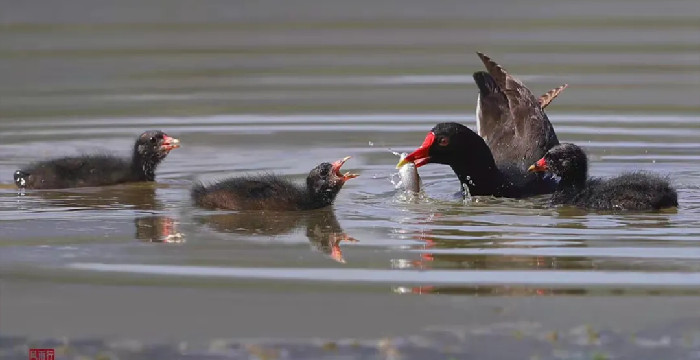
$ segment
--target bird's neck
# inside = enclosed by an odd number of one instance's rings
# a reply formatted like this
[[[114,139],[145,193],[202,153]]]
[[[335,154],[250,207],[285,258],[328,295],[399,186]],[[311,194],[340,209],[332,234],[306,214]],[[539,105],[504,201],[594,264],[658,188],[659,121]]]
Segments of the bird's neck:
[[[562,189],[581,189],[585,187],[588,179],[587,169],[582,171],[579,171],[571,173],[561,177],[558,188]]]
[[[583,175],[562,177],[559,182],[551,200],[552,204],[564,204],[573,202],[585,188],[587,183],[587,172],[583,172]]]
[[[304,201],[301,204],[301,208],[304,210],[309,210],[322,208],[331,205],[335,199],[337,191],[326,190],[316,191],[307,187],[306,192],[306,196],[303,196]]]
[[[132,172],[137,179],[143,181],[154,181],[155,177],[155,170],[160,160],[149,156],[143,157],[138,151],[138,149],[135,149],[133,154],[132,161]]]
[[[450,166],[458,177],[462,185],[467,187],[471,196],[494,195],[498,196],[505,195],[509,189],[509,183],[501,171],[496,167],[495,162],[491,162],[477,166],[471,166],[468,164],[462,163]]]

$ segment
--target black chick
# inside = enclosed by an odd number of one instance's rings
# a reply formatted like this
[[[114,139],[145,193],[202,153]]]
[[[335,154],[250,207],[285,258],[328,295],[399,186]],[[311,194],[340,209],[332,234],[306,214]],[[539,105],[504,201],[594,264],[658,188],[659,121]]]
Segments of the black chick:
[[[60,158],[33,163],[19,170],[14,173],[14,182],[19,189],[56,189],[113,185],[123,183],[155,180],[155,169],[171,150],[180,147],[179,140],[169,136],[161,131],[153,130],[142,133],[136,140],[131,158],[122,158],[109,155],[90,155]]]
[[[323,163],[314,168],[307,177],[305,186],[300,186],[276,175],[263,175],[231,178],[206,186],[199,184],[194,185],[191,195],[195,203],[199,206],[211,209],[246,210],[272,210],[279,211],[308,210],[322,208],[332,204],[336,196],[346,181],[359,175],[350,173],[340,174],[340,167],[351,157],[347,157],[332,163]]]
[[[639,172],[626,173],[609,179],[589,178],[587,156],[581,148],[573,144],[568,143],[555,146],[547,152],[545,156],[529,167],[530,172],[550,172],[560,177],[558,186],[551,199],[552,205],[571,205],[582,208],[601,210],[654,210],[678,206],[677,192],[666,179],[654,174]]]

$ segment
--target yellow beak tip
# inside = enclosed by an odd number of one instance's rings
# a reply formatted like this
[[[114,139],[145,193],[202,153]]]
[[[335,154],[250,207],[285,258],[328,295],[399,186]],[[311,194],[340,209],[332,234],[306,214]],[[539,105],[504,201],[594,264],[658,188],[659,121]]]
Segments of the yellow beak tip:
[[[537,167],[535,165],[531,165],[527,170],[529,171],[527,172],[533,172],[537,170]]]

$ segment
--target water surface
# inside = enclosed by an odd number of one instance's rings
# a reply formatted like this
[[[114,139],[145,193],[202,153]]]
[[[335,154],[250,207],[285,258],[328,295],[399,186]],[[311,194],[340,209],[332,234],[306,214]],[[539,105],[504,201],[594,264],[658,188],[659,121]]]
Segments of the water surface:
[[[603,326],[632,328],[699,315],[691,305],[700,288],[700,125],[697,91],[700,80],[700,10],[694,1],[595,3],[537,1],[539,6],[482,4],[376,4],[370,13],[348,3],[326,8],[307,0],[287,13],[259,2],[248,4],[211,3],[209,7],[151,1],[132,6],[73,1],[64,5],[48,4],[37,8],[20,1],[2,8],[0,40],[0,277],[2,284],[2,330],[4,334],[37,337],[94,335],[105,338],[189,339],[234,336],[324,337],[402,335],[429,325],[501,321],[501,313],[481,309],[503,306],[510,309],[508,320],[527,320],[572,327],[586,321]],[[599,213],[547,206],[546,197],[518,200],[477,198],[466,203],[453,196],[460,186],[449,168],[433,164],[420,169],[428,201],[411,202],[399,197],[390,180],[397,158],[389,152],[414,150],[435,123],[454,120],[473,127],[476,90],[470,74],[481,69],[475,50],[485,51],[540,94],[565,82],[571,86],[546,109],[561,141],[579,143],[589,154],[593,176],[611,176],[627,170],[646,170],[668,175],[679,194],[679,209],[654,213]],[[276,172],[300,180],[318,163],[353,155],[344,167],[362,175],[346,184],[332,208],[291,214],[212,212],[194,208],[188,196],[191,183],[247,173]],[[53,156],[100,152],[128,155],[136,134],[151,128],[161,129],[183,141],[157,171],[158,183],[50,191],[28,191],[20,197],[12,185],[12,172],[23,164]],[[52,325],[41,328],[23,320],[44,315]],[[66,9],[91,8],[88,18]],[[100,319],[96,323],[74,320],[82,316]],[[548,296],[553,304],[533,301]],[[247,325],[233,324],[239,315]],[[329,320],[308,320],[316,314]]]

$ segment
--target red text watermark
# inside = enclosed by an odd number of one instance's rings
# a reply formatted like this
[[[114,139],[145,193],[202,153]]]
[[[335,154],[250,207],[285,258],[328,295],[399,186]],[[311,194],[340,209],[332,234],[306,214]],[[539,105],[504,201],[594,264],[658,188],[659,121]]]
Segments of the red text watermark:
[[[30,349],[29,352],[29,360],[55,360],[55,350],[53,349]]]

